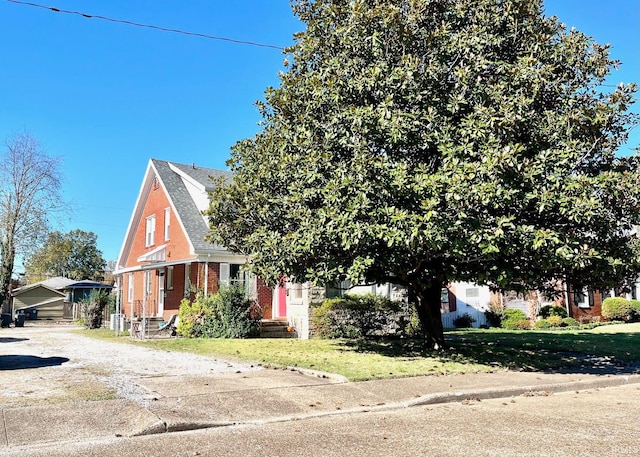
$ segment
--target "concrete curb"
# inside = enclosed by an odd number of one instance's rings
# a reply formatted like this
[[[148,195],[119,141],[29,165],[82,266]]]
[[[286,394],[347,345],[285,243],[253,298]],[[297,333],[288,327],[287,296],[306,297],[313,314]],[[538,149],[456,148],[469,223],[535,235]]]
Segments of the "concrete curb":
[[[528,386],[459,391],[455,392],[427,394],[411,400],[370,406],[363,406],[327,411],[321,411],[299,414],[293,414],[263,419],[205,422],[175,421],[162,432],[172,432],[239,425],[257,425],[304,420],[304,419],[333,416],[357,413],[379,412],[421,406],[460,402],[467,400],[484,400],[541,394],[546,393],[558,393],[570,391],[583,391],[593,389],[612,387],[636,383],[640,383],[640,375],[613,375],[607,378],[583,381],[577,381]]]
[[[323,379],[327,379],[334,383],[350,383],[349,379],[344,376],[338,374],[320,371],[310,369],[291,366],[286,367],[286,370],[298,372],[304,375],[318,378]]]
[[[467,400],[483,400],[513,397],[546,392],[553,393],[558,393],[570,391],[577,391],[618,386],[634,383],[640,383],[640,375],[616,375],[611,377],[600,379],[581,381],[576,381],[529,386],[510,387],[495,389],[491,388],[487,389],[462,391],[457,392],[428,394],[407,402],[403,402],[406,407],[429,405],[462,401]]]

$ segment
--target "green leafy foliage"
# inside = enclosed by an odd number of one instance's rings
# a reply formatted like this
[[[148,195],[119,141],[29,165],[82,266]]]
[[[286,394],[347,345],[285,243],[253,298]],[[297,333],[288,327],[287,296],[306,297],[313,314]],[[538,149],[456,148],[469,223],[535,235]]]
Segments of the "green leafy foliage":
[[[254,302],[246,298],[244,290],[241,286],[232,285],[220,289],[217,293],[208,295],[198,293],[193,303],[186,299],[182,300],[179,313],[180,319],[178,324],[177,331],[184,336],[193,337],[220,338],[245,338],[259,335],[259,322],[262,316],[261,310]]]
[[[516,329],[531,328],[531,323],[524,312],[520,309],[506,308],[503,312],[503,318],[501,324],[503,328],[512,330]]]
[[[604,300],[602,304],[602,317],[609,320],[616,320],[629,321],[633,319],[634,315],[634,307],[630,300],[623,297],[609,297]]]
[[[575,319],[570,317],[566,317],[562,319],[562,323],[561,326],[564,327],[579,327],[580,323]]]
[[[43,246],[26,260],[25,269],[30,282],[36,282],[52,276],[61,276],[76,280],[86,280],[103,281],[105,272],[106,262],[97,246],[97,235],[92,232],[85,232],[81,230],[74,230],[67,233],[62,233],[57,231],[50,233]]]
[[[553,315],[551,316],[550,316],[546,319],[548,323],[549,323],[551,327],[559,327],[562,325],[563,319],[561,316],[557,315]]]
[[[453,322],[455,327],[458,328],[471,328],[476,321],[476,319],[472,317],[469,313],[464,313],[464,314],[455,318]]]
[[[546,305],[541,308],[537,315],[545,319],[551,316],[558,316],[564,318],[568,316],[566,309],[564,307],[555,305]]]
[[[312,321],[315,335],[322,338],[365,338],[374,336],[389,335],[398,336],[416,332],[416,322],[411,322],[415,314],[410,312],[398,302],[393,302],[386,297],[374,294],[364,295],[346,295],[340,298],[327,299],[312,312]]]
[[[470,281],[509,290],[541,289],[560,280],[604,289],[638,276],[639,245],[631,229],[640,223],[640,176],[637,157],[616,157],[616,150],[639,119],[629,111],[637,86],[624,83],[612,89],[602,85],[618,62],[609,58],[609,49],[574,29],[569,31],[555,18],[544,15],[542,0],[298,0],[293,3],[294,12],[306,26],[288,51],[292,57],[276,88],[268,88],[259,106],[263,128],[256,136],[236,143],[229,163],[234,181],[217,185],[209,211],[211,239],[250,257],[254,273],[275,283],[283,277],[295,277],[300,283],[329,284],[346,278],[354,282],[391,282],[405,286],[415,301],[427,342],[438,348],[445,344],[440,313],[440,289],[451,281]]]
[[[82,312],[84,326],[89,329],[96,329],[102,327],[104,312],[105,308],[115,299],[108,292],[96,290],[92,290],[87,298],[81,301],[80,304]]]
[[[548,320],[544,318],[537,320],[534,325],[534,328],[537,329],[548,329],[552,327],[552,326]]]
[[[499,304],[490,303],[489,309],[487,309],[484,313],[488,323],[492,327],[501,327],[503,317],[503,313],[505,308]]]

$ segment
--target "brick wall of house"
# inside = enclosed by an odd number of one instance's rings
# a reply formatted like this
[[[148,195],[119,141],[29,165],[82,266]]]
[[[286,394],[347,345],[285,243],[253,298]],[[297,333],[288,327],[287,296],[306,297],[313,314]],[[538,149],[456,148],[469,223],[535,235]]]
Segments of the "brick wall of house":
[[[262,279],[257,279],[257,301],[263,312],[263,319],[272,319],[272,289],[266,286]]]
[[[164,240],[165,209],[171,206],[162,186],[152,184],[144,200],[144,205],[140,219],[136,228],[133,241],[130,252],[126,260],[125,267],[137,266],[137,258],[146,253],[166,243],[166,261],[172,261],[191,258],[189,243],[178,222],[175,214],[171,208],[170,213],[170,221],[169,240]],[[156,221],[154,243],[150,246],[146,246],[146,218],[155,215]]]
[[[596,291],[589,291],[587,298],[589,306],[587,307],[579,307],[575,302],[573,293],[570,290],[568,294],[569,302],[569,315],[580,322],[585,323],[601,320],[602,304],[603,299],[600,291],[594,290]]]

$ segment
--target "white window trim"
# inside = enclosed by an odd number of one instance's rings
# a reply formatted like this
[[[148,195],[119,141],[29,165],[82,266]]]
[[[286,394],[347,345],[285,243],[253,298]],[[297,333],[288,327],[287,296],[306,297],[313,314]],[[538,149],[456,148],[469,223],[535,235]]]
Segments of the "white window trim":
[[[230,283],[230,264],[228,263],[220,263],[219,278],[219,282],[220,286],[228,286]]]
[[[589,301],[589,292],[587,288],[583,288],[581,292],[584,301],[578,302],[577,299],[575,305],[579,308],[587,309],[591,307]],[[574,298],[578,295],[574,293]]]
[[[164,213],[164,240],[167,241],[170,239],[170,208],[165,208]]]
[[[155,245],[155,241],[156,216],[153,215],[146,218],[145,233],[145,247],[149,247]]]
[[[152,287],[152,275],[151,270],[146,270],[144,276],[145,281],[144,290],[146,296],[147,296],[151,295]]]
[[[132,303],[133,302],[134,290],[134,275],[133,273],[129,273],[128,278],[128,288],[127,297],[128,303]]]
[[[166,289],[169,290],[173,290],[174,284],[174,266],[169,266],[167,267],[166,280]]]

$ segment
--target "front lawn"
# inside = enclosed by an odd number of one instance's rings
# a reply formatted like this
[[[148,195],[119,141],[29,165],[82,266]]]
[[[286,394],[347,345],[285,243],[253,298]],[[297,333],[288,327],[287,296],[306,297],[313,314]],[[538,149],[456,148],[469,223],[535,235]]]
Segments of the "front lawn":
[[[225,339],[192,339],[184,338],[137,341],[121,336],[118,341],[144,345],[163,350],[186,351],[216,357],[254,362],[273,367],[293,366],[340,374],[353,381],[360,380],[436,374],[449,374],[492,371],[502,369],[511,369],[531,371],[567,368],[582,362],[585,356],[605,357],[625,362],[640,362],[640,323],[603,326],[591,330],[511,331],[501,329],[448,331],[445,336],[451,347],[447,352],[441,353],[425,350],[419,340],[370,340],[364,341],[342,340],[252,339],[237,340]],[[107,330],[84,330],[83,334],[115,341],[114,333]]]

